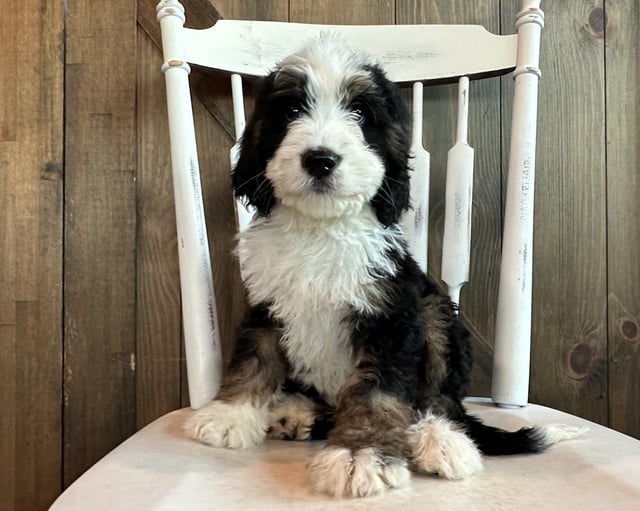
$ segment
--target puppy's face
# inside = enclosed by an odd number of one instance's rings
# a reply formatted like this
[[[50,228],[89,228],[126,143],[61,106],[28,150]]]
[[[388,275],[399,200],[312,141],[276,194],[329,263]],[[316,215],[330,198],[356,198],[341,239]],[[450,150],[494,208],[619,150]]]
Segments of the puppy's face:
[[[334,40],[323,40],[287,58],[266,78],[256,101],[256,108],[243,137],[239,162],[234,172],[233,181],[237,196],[246,196],[262,215],[268,215],[273,206],[279,202],[307,216],[318,218],[332,218],[356,213],[369,203],[373,207],[380,221],[387,226],[395,222],[408,205],[408,181],[407,162],[409,147],[408,117],[405,107],[394,86],[379,68]]]

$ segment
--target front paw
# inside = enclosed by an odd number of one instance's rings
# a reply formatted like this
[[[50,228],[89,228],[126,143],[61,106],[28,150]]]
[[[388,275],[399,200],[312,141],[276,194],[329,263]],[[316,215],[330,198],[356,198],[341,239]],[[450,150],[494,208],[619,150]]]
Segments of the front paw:
[[[417,471],[434,474],[452,480],[464,479],[482,470],[483,464],[481,455],[477,447],[461,428],[443,417],[436,416],[429,412],[419,421],[410,427],[407,432],[409,444],[412,450],[412,461]]]
[[[265,437],[267,413],[264,409],[255,407],[249,403],[238,405],[230,404],[220,401],[213,401],[196,412],[185,421],[184,430],[195,439],[212,446],[239,449],[248,448],[262,443]]]
[[[309,476],[311,484],[315,491],[337,497],[367,497],[384,492],[388,488],[399,488],[407,485],[410,477],[410,473],[404,460],[382,456],[375,448],[368,448],[352,451],[348,448],[330,447],[324,447],[309,463]]]

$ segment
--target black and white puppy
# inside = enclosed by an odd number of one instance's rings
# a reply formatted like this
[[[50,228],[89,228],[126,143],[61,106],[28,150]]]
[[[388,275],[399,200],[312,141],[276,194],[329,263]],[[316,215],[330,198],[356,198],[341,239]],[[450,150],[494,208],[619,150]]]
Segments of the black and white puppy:
[[[238,255],[251,306],[237,336],[234,352],[217,398],[187,421],[188,432],[203,442],[219,447],[244,448],[261,443],[265,437],[296,439],[327,438],[326,446],[309,462],[310,481],[315,490],[337,496],[367,496],[407,484],[410,469],[454,479],[462,479],[482,469],[481,453],[505,454],[541,451],[565,434],[546,427],[507,432],[486,426],[466,413],[462,403],[469,381],[471,354],[468,333],[458,319],[451,302],[419,268],[407,250],[407,244],[397,222],[409,206],[409,118],[401,97],[382,69],[333,38],[324,38],[283,61],[264,81],[241,143],[240,158],[232,176],[235,192],[258,210],[251,227],[239,236]]]

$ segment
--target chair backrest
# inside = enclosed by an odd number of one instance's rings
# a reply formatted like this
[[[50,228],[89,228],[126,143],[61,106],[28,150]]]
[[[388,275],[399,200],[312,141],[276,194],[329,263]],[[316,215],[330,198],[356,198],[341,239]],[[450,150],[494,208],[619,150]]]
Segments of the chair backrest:
[[[545,20],[538,0],[523,0],[516,21],[517,35],[498,36],[476,25],[426,25],[338,26],[269,22],[221,20],[207,30],[184,29],[184,8],[175,0],[162,0],[157,8],[162,34],[176,208],[184,331],[191,407],[198,408],[214,397],[219,387],[222,362],[196,146],[188,77],[191,63],[231,74],[236,136],[239,140],[245,124],[241,76],[265,76],[280,60],[324,32],[337,33],[356,51],[363,51],[381,64],[393,81],[413,84],[413,112],[411,200],[413,206],[402,222],[412,253],[426,272],[429,171],[429,155],[422,145],[423,82],[459,81],[458,108],[456,141],[448,153],[444,236],[441,278],[448,286],[452,300],[457,303],[461,289],[469,276],[473,150],[467,143],[469,80],[513,72],[515,87],[495,344],[492,396],[497,405],[520,406],[527,404],[531,321],[531,294],[534,172],[540,32]],[[253,213],[237,203],[239,229],[245,228]],[[237,143],[231,151],[231,166],[236,162]]]

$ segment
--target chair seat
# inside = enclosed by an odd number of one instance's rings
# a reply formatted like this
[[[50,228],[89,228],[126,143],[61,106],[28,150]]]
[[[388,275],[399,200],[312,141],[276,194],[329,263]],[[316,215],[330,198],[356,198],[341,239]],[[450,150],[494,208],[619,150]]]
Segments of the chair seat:
[[[207,447],[186,437],[181,426],[190,409],[177,410],[158,419],[137,433],[97,463],[65,491],[51,507],[53,511],[91,510],[96,511],[189,510],[323,510],[330,509],[369,510],[373,505],[376,510],[487,510],[524,509],[640,510],[640,441],[601,426],[555,410],[535,405],[513,410],[497,409],[486,399],[476,398],[467,400],[468,411],[494,425],[516,430],[520,425],[558,423],[588,426],[590,431],[581,438],[556,445],[544,454],[502,457],[486,457],[484,471],[468,480],[450,481],[430,476],[413,475],[409,488],[389,491],[385,495],[359,500],[336,500],[311,493],[306,478],[306,460],[322,446],[321,442],[310,443],[269,441],[256,450],[236,451]]]

